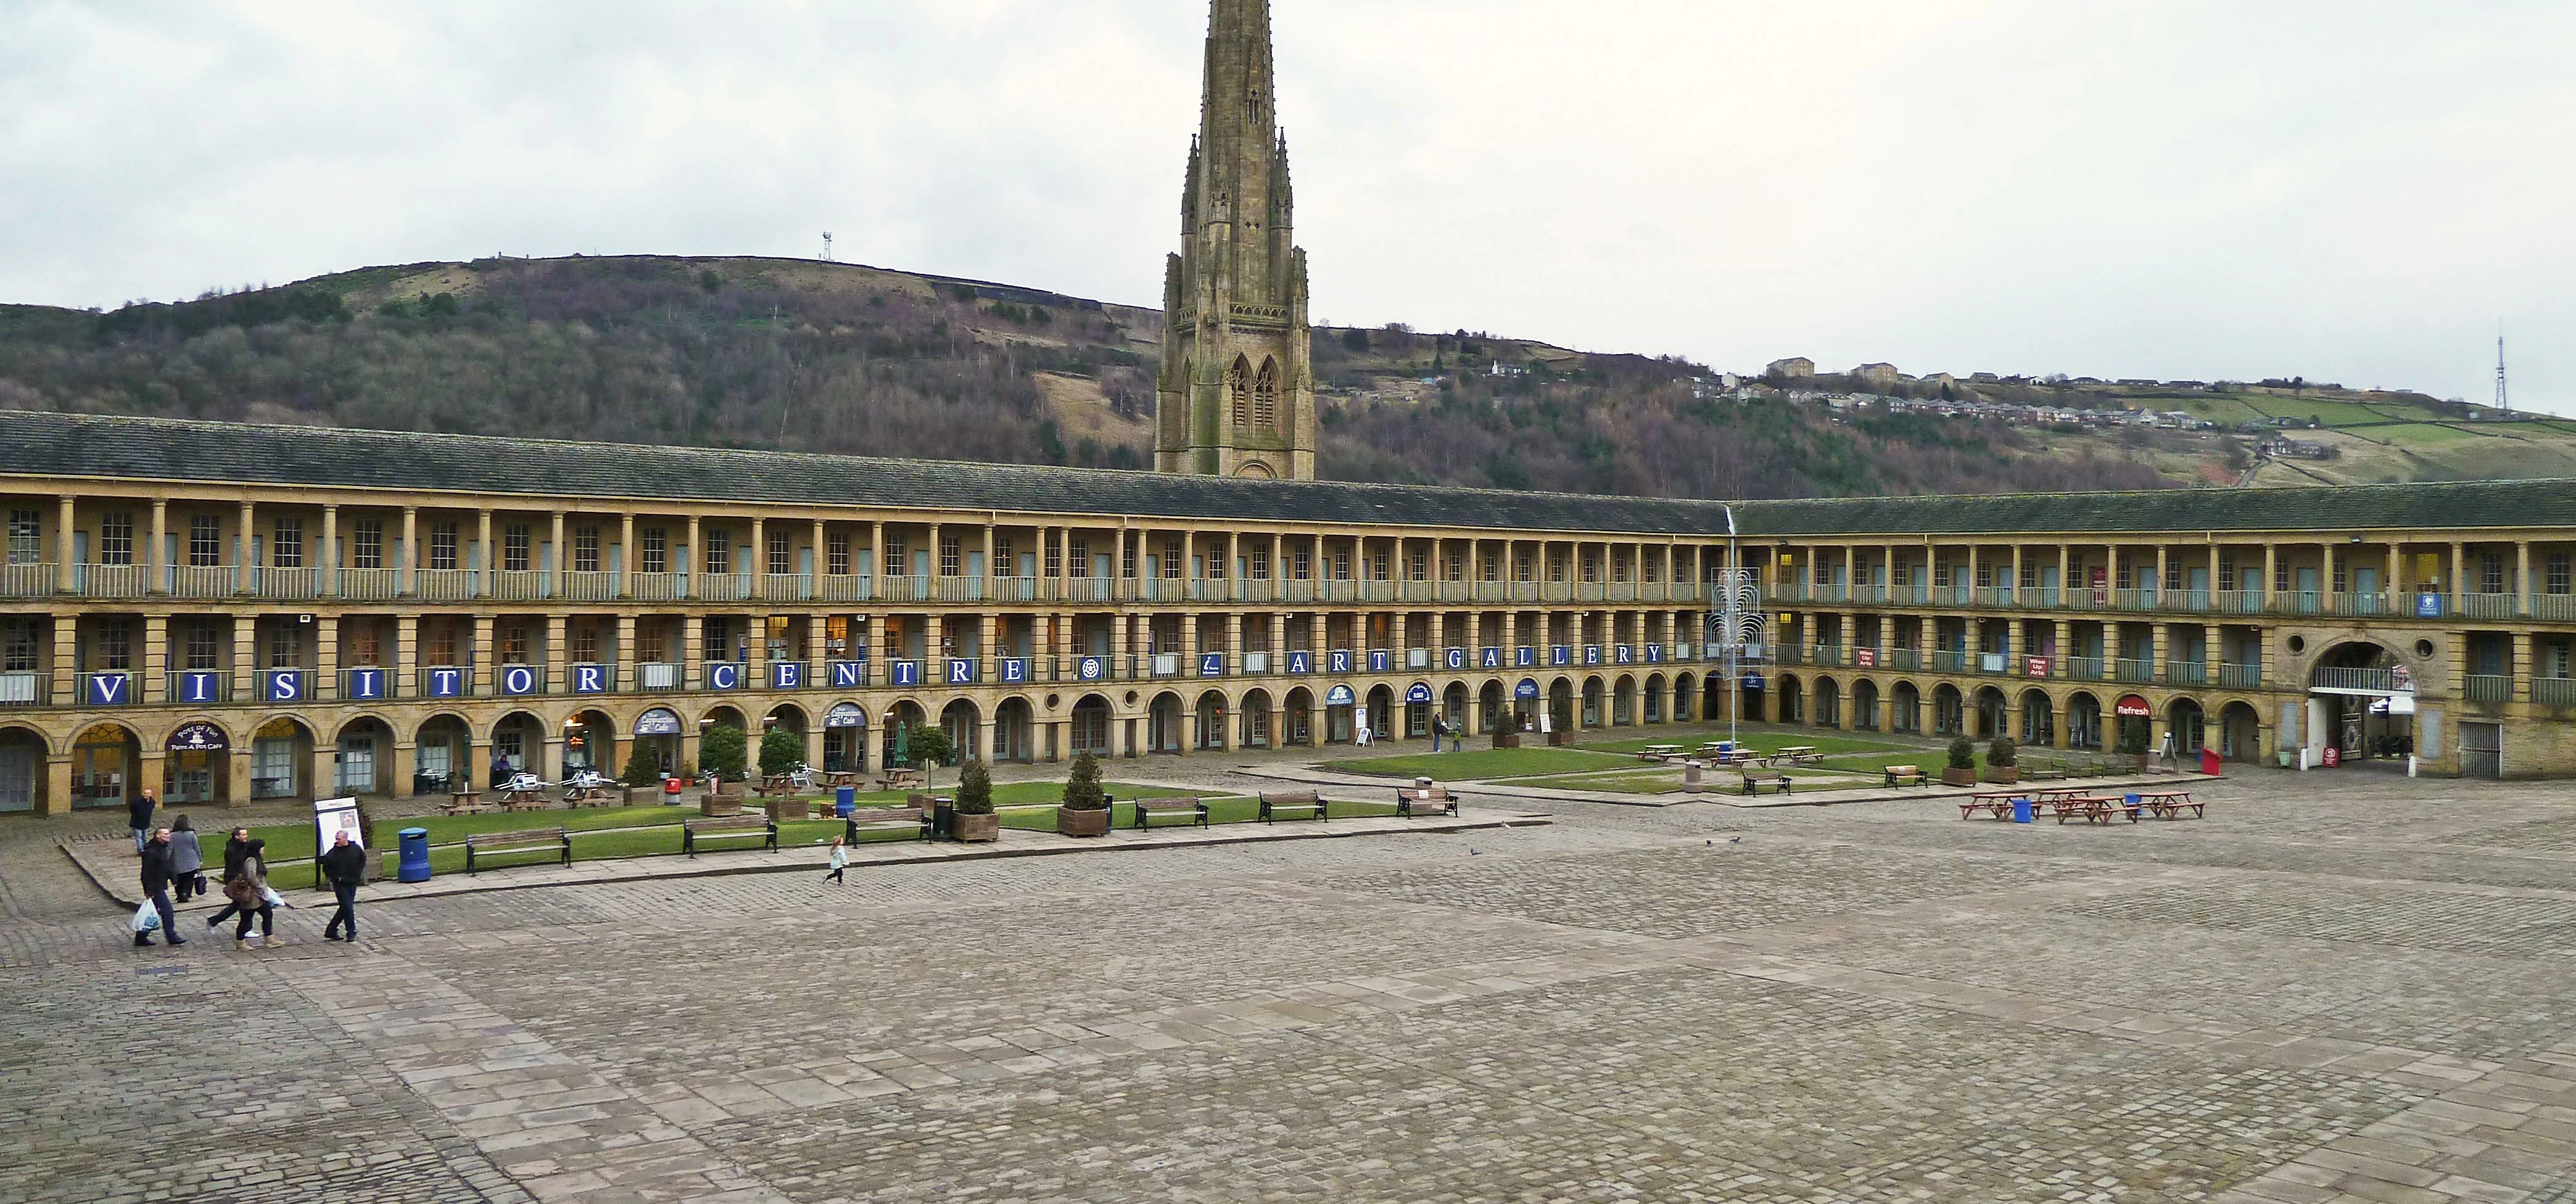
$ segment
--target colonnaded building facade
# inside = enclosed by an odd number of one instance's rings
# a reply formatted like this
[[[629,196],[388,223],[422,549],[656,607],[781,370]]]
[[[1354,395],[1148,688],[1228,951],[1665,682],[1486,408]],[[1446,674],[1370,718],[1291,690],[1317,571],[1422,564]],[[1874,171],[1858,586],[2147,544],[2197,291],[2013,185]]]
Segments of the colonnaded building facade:
[[[0,623],[0,808],[112,807],[143,786],[183,804],[346,793],[400,797],[482,779],[494,755],[553,779],[587,766],[615,774],[638,743],[676,772],[713,724],[797,731],[817,766],[882,767],[900,728],[935,722],[967,753],[1006,761],[1172,754],[1346,742],[1361,717],[1385,736],[1424,734],[1435,712],[1481,732],[1513,705],[1577,730],[1642,728],[1727,715],[1853,731],[2002,734],[2048,748],[2207,747],[2242,762],[2296,748],[2381,765],[2412,752],[2438,773],[2534,775],[2575,771],[2576,489],[2557,481],[2252,490],[1718,503],[602,445],[15,412],[0,414],[0,503],[8,523]],[[1751,581],[1761,622],[1726,672],[1704,622],[1720,586]]]
[[[2366,766],[2417,756],[2438,772],[2516,776],[2574,772],[2576,483],[2527,482],[2141,494],[1714,503],[1316,482],[1305,255],[1293,243],[1285,140],[1276,127],[1266,2],[1213,0],[1201,125],[1184,190],[1183,250],[1168,264],[1155,475],[0,412],[0,811],[119,805],[141,788],[186,805],[347,794],[405,797],[484,781],[494,760],[555,779],[586,768],[616,774],[639,746],[665,771],[685,772],[714,725],[798,732],[814,765],[880,768],[908,729],[938,723],[966,755],[1021,761],[1299,746],[1426,731],[1435,712],[1478,732],[1516,710],[1565,730],[1651,726],[1731,715],[1844,730],[1998,736],[2055,748],[2210,748],[2241,762],[2295,750]],[[1707,617],[1723,593],[1750,619],[1713,646]]]

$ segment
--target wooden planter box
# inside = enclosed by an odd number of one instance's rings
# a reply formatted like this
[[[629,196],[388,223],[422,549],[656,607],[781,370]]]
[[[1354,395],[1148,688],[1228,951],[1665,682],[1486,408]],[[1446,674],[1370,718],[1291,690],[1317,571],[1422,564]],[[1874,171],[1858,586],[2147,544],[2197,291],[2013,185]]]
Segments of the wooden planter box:
[[[953,817],[952,833],[955,839],[961,842],[991,842],[997,840],[1000,826],[998,814],[976,815],[959,814]]]
[[[1991,784],[2017,784],[2020,780],[2018,766],[2001,767],[1989,766],[1983,772],[1982,780]]]
[[[740,796],[727,796],[702,793],[699,802],[700,814],[705,817],[726,817],[741,814],[742,802]]]
[[[1573,742],[1573,732],[1566,730],[1555,730],[1547,733],[1547,744],[1552,747],[1557,746],[1570,746]]]
[[[1962,769],[1945,767],[1941,774],[1941,779],[1944,784],[1950,786],[1972,786],[1978,783],[1978,772],[1972,768]]]
[[[772,799],[763,804],[764,813],[773,822],[803,821],[811,818],[812,803],[802,800]]]
[[[1072,837],[1102,837],[1108,834],[1112,813],[1110,809],[1082,810],[1059,807],[1057,814],[1057,829],[1060,835]]]
[[[1521,735],[1516,732],[1499,732],[1493,735],[1492,747],[1499,749],[1515,749],[1521,747]]]

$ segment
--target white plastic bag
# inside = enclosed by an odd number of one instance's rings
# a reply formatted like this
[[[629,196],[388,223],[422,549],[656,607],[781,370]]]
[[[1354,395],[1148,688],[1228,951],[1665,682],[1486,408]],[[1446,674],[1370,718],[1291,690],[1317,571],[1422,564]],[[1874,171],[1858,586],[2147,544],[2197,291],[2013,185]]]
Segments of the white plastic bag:
[[[261,891],[263,901],[272,907],[284,908],[289,906],[282,897],[272,888],[262,886]]]
[[[157,911],[149,901],[139,906],[132,919],[131,924],[132,931],[139,933],[157,931],[161,925]]]

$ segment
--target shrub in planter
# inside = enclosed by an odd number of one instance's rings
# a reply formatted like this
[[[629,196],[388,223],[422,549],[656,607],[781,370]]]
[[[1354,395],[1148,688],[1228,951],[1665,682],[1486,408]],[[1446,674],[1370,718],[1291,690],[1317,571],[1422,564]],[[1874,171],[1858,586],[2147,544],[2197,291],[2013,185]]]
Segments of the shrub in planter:
[[[978,758],[966,760],[961,771],[960,785],[956,797],[953,833],[957,840],[969,842],[986,842],[998,839],[998,817],[995,813],[990,776],[984,763]]]
[[[1945,784],[1956,786],[1973,785],[1977,782],[1976,753],[1974,742],[1962,736],[1953,739],[1947,749],[1947,764],[1943,772],[1942,778]]]
[[[660,781],[659,759],[657,755],[640,741],[633,741],[629,758],[621,774],[621,779],[626,785],[642,788],[657,786]]]
[[[1497,749],[1518,748],[1521,744],[1521,722],[1519,714],[1515,708],[1506,707],[1495,717],[1492,735],[1492,746]]]
[[[1101,770],[1096,757],[1085,751],[1074,760],[1057,815],[1057,826],[1060,834],[1080,837],[1105,836],[1109,829],[1111,813],[1108,797],[1101,787]]]
[[[759,745],[758,762],[763,777],[791,773],[805,758],[805,744],[801,736],[784,728],[772,728],[764,734]]]
[[[720,781],[738,782],[743,780],[748,750],[747,737],[743,729],[727,725],[720,725],[709,729],[700,741],[699,767],[705,772],[716,775]]]
[[[2017,748],[2008,737],[1997,736],[1988,744],[1985,777],[1986,781],[1999,784],[2018,783]]]

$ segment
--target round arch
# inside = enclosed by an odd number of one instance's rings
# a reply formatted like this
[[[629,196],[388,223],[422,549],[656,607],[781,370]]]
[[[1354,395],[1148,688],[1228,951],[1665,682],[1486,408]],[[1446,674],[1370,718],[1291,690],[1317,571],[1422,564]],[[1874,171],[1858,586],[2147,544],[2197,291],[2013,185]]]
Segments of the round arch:
[[[51,752],[51,743],[42,731],[28,724],[8,722],[0,724],[0,812],[33,810],[53,802],[45,796],[49,782],[47,767]]]
[[[1978,687],[1974,696],[1974,736],[1982,741],[2008,735],[2009,705],[2003,690],[1991,685]]]
[[[72,783],[70,804],[75,808],[121,806],[144,784],[134,780],[140,768],[141,745],[139,735],[129,725],[114,721],[101,721],[84,726],[71,740]]]
[[[1882,699],[1878,683],[1873,678],[1861,677],[1854,680],[1850,686],[1851,702],[1850,707],[1851,725],[1854,730],[1875,731],[1881,727]]]
[[[1901,679],[1894,684],[1889,693],[1890,717],[1888,730],[1892,733],[1920,734],[1922,727],[1922,699],[1919,687],[1913,681]]]
[[[972,699],[960,697],[947,703],[940,713],[939,728],[949,739],[952,763],[961,764],[968,759],[981,759],[985,754],[982,738],[982,711]]]
[[[1600,675],[1589,675],[1582,680],[1581,707],[1578,726],[1587,729],[1602,727],[1605,718],[1604,707],[1606,695],[1606,684]]]
[[[1620,674],[1614,680],[1611,687],[1611,698],[1610,721],[1613,726],[1629,726],[1638,722],[1638,681],[1632,674]]]
[[[396,734],[390,722],[375,713],[361,713],[342,722],[333,736],[335,772],[331,790],[334,795],[357,796],[382,796],[394,793],[398,784],[393,781],[392,768]]]
[[[1967,717],[1965,697],[1956,685],[1946,682],[1936,684],[1933,694],[1934,734],[1943,737],[1955,737],[1966,734]]]
[[[2020,700],[2020,716],[2021,722],[2019,743],[2039,747],[2053,747],[2056,743],[2056,709],[2052,699],[2046,690],[2035,687],[2023,690]]]
[[[1027,696],[1016,694],[1003,698],[995,707],[991,761],[1033,762],[1038,757],[1035,736],[1035,706]]]
[[[2077,691],[2067,697],[2064,712],[2067,748],[2098,751],[2103,747],[2104,721],[2103,707],[2100,698],[2090,691]]]
[[[1193,707],[1189,746],[1202,751],[1220,751],[1227,748],[1230,701],[1221,689],[1209,689],[1202,692]]]
[[[1803,681],[1796,674],[1781,674],[1773,684],[1772,692],[1776,697],[1776,712],[1778,722],[1785,724],[1800,724],[1806,721],[1805,689]]]
[[[1098,693],[1088,693],[1077,699],[1069,713],[1068,734],[1068,755],[1088,753],[1096,757],[1106,757],[1112,754],[1111,734],[1115,708],[1107,697]]]
[[[1182,751],[1185,736],[1186,708],[1182,697],[1176,691],[1166,690],[1152,697],[1147,707],[1147,753],[1177,753]]]
[[[1303,685],[1290,688],[1282,699],[1282,718],[1283,736],[1287,744],[1294,746],[1320,746],[1322,733],[1314,727],[1314,693]]]
[[[308,797],[321,785],[312,780],[317,736],[311,725],[298,715],[278,713],[260,721],[250,731],[250,798],[254,800]]]
[[[1244,691],[1238,707],[1240,718],[1239,748],[1278,748],[1276,740],[1279,730],[1271,698],[1267,689],[1257,687]]]

